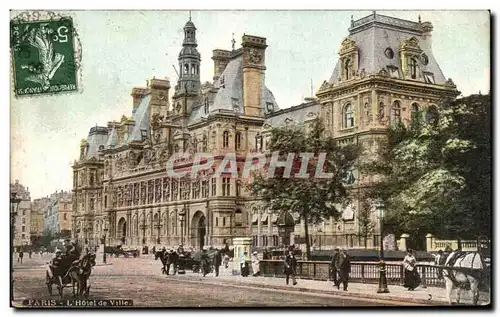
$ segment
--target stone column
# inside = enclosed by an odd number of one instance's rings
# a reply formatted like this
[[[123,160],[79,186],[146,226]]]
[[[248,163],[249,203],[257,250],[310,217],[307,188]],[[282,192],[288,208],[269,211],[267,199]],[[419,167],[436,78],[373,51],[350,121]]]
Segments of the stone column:
[[[252,252],[252,238],[250,237],[236,237],[238,238],[233,238],[234,254],[233,262],[232,275],[239,275],[241,274],[241,270],[240,266],[241,262],[241,258],[246,250],[249,260]]]
[[[261,218],[262,214],[260,212],[260,208],[258,208],[257,211],[258,218],[257,219],[257,238],[258,236],[257,246],[260,247],[263,245],[262,240],[262,229]]]
[[[410,236],[411,235],[405,233],[401,235],[399,242],[400,242],[398,248],[399,251],[407,251],[407,240]]]
[[[433,235],[430,233],[429,232],[426,236],[426,251],[428,252],[433,251]]]

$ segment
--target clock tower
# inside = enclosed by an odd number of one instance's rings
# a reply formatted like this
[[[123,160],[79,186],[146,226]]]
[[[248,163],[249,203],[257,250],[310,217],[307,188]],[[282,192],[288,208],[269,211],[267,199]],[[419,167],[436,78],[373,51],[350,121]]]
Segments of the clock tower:
[[[184,36],[183,47],[180,52],[178,57],[179,65],[179,77],[173,98],[173,114],[181,116],[188,116],[191,112],[193,105],[198,99],[200,92],[200,54],[197,50],[196,32],[196,28],[190,17],[190,20],[184,25]]]

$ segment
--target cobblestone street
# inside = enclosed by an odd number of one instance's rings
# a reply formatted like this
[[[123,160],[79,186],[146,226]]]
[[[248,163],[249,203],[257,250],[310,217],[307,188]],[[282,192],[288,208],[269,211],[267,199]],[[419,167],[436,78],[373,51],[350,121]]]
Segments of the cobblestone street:
[[[89,299],[133,299],[134,306],[153,307],[245,307],[286,306],[378,306],[402,305],[395,302],[355,299],[326,295],[301,293],[300,291],[272,290],[267,290],[260,288],[236,286],[221,284],[206,284],[196,281],[196,276],[202,277],[189,271],[186,276],[165,276],[160,273],[161,263],[150,257],[140,257],[138,258],[110,258],[111,265],[99,265],[94,268],[90,279],[91,287]],[[32,259],[25,259],[23,264],[14,263],[14,306],[20,306],[23,299],[58,299],[57,295],[49,296],[45,281],[45,263],[50,256],[41,258],[37,255]],[[64,291],[64,298],[71,299],[71,287],[66,287]],[[217,280],[212,276],[208,276],[202,280]],[[221,275],[229,275],[229,271],[224,271]]]

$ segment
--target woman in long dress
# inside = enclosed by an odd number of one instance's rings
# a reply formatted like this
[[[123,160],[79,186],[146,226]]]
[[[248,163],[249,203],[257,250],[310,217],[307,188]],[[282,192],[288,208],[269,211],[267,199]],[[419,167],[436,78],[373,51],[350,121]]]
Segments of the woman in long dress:
[[[416,265],[417,263],[415,256],[413,254],[413,250],[409,249],[403,261],[404,271],[404,287],[411,291],[418,287],[420,283],[420,277],[417,271]]]

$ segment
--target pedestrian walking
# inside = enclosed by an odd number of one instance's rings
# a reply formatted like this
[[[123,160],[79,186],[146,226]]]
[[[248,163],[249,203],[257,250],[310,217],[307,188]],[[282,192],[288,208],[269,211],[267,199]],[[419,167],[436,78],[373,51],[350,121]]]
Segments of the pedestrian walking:
[[[32,256],[32,250],[29,250],[28,255],[29,253],[29,257],[31,260]]]
[[[408,248],[407,254],[403,260],[404,274],[404,287],[410,291],[414,291],[413,290],[420,285],[420,277],[417,271],[416,266],[417,262],[412,250]]]
[[[260,262],[258,258],[258,254],[257,251],[254,251],[252,255],[251,261],[252,263],[253,276],[255,277],[260,275]]]
[[[203,277],[204,277],[210,272],[209,257],[208,259],[207,249],[203,249],[201,256],[201,266]]]
[[[249,275],[249,271],[248,262],[249,261],[248,256],[248,252],[246,251],[243,252],[245,253],[241,256],[240,261],[241,261],[240,266],[241,272],[241,276],[246,277]]]
[[[339,247],[336,247],[332,256],[330,266],[331,273],[335,287],[339,288],[339,281],[338,274],[338,270],[340,266],[340,261],[339,263],[340,257],[340,251]]]
[[[296,276],[296,271],[297,261],[292,250],[289,250],[284,262],[285,266],[286,283],[288,286],[290,277],[292,278],[293,285],[297,285],[295,274]]]
[[[23,255],[24,255],[22,249],[20,252],[19,250],[18,263],[19,261],[22,265]]]
[[[339,274],[338,286],[343,285],[343,290],[347,292],[349,276],[351,270],[350,259],[346,249],[342,249],[339,256],[339,263],[338,276]]]
[[[222,256],[221,251],[217,248],[215,249],[214,262],[215,277],[219,276],[219,267],[221,266],[222,262]]]

